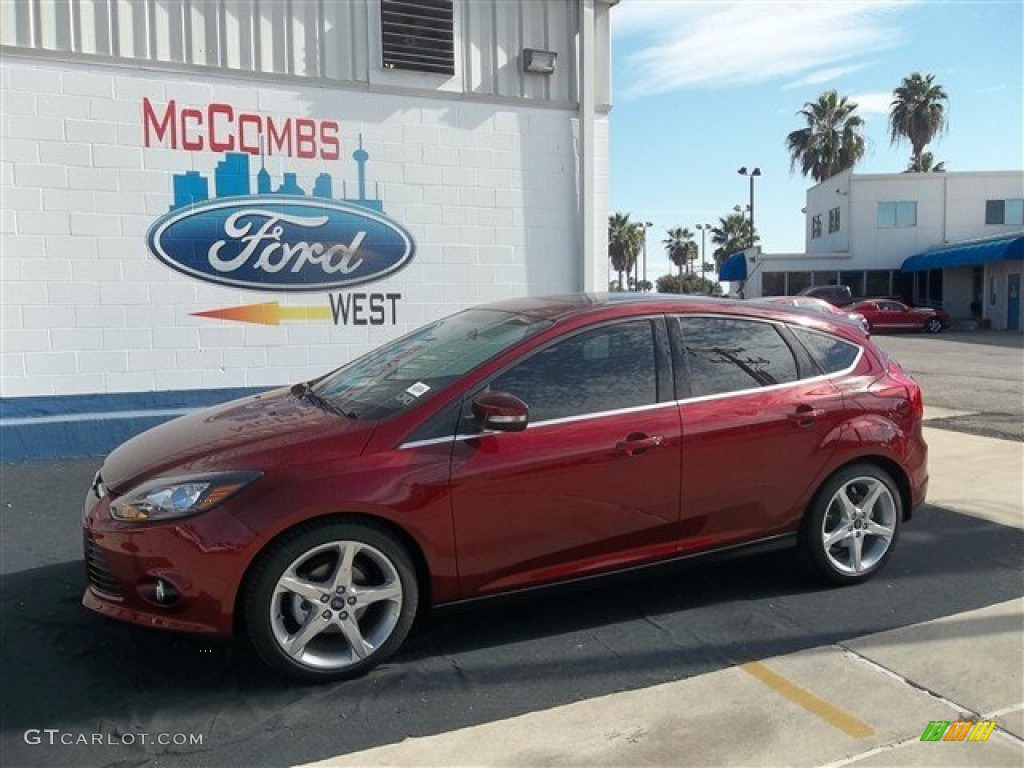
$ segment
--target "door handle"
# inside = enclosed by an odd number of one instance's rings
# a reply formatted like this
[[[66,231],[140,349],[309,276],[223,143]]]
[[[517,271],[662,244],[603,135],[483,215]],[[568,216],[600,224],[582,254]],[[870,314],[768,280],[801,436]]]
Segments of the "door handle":
[[[652,448],[658,447],[662,445],[664,441],[664,437],[660,435],[648,436],[641,434],[627,436],[625,440],[618,442],[616,446],[616,450],[629,456],[635,456],[640,455]]]
[[[797,406],[796,411],[788,416],[790,421],[799,427],[807,427],[826,414],[825,410],[805,404]]]

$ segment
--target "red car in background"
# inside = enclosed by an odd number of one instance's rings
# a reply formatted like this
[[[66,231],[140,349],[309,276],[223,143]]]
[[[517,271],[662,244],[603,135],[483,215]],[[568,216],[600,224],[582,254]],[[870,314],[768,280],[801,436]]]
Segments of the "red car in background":
[[[241,633],[271,667],[297,680],[320,681],[357,676],[383,661],[400,646],[421,609],[699,555],[792,545],[815,576],[838,586],[860,583],[882,570],[896,546],[902,525],[925,499],[928,478],[921,391],[913,379],[850,322],[745,301],[628,294],[520,299],[473,308],[427,325],[315,380],[189,414],[137,436],[108,455],[87,494],[82,521],[86,568],[85,606],[108,617],[148,627],[212,634]]]
[[[859,313],[865,317],[872,331],[924,331],[930,333],[939,333],[950,325],[950,316],[943,311],[924,307],[911,307],[901,302],[890,299],[871,299],[858,302],[845,309]]]
[[[849,321],[862,328],[866,333],[870,333],[870,326],[866,318],[861,314],[846,306],[840,307],[835,305],[824,299],[806,295],[799,295],[795,296],[778,296],[764,297],[754,300],[760,303],[783,306],[792,307],[830,316],[834,319],[840,319]]]

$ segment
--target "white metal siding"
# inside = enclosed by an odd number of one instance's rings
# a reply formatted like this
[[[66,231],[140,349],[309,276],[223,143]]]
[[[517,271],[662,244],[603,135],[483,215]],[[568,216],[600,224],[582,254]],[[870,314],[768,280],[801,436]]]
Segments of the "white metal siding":
[[[364,84],[388,82],[379,62],[380,43],[369,36],[379,33],[379,0],[46,0],[0,3],[0,44],[13,47],[172,65],[186,65]],[[579,21],[579,0],[456,0],[456,76],[450,80],[435,76],[411,81],[396,73],[395,83],[507,98],[572,103],[577,101],[576,43]],[[547,49],[559,54],[554,75],[523,73],[521,58],[523,48]]]

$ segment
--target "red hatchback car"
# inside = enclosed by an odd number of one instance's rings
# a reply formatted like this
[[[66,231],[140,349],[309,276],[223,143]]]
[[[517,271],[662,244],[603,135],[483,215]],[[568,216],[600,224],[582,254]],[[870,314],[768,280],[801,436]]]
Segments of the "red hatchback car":
[[[845,308],[848,311],[860,313],[867,321],[871,331],[925,331],[931,333],[938,333],[951,324],[949,315],[939,310],[923,307],[911,307],[901,302],[890,299],[871,299],[858,302]]]
[[[835,584],[857,583],[879,572],[893,552],[902,524],[925,498],[927,476],[918,385],[854,326],[801,312],[717,299],[624,295],[523,299],[473,308],[430,324],[321,378],[198,412],[155,428],[118,447],[105,461],[84,504],[84,546],[89,584],[82,603],[101,614],[147,626],[203,633],[242,633],[271,667],[302,681],[330,680],[362,674],[399,648],[419,609],[736,548],[795,544],[811,571]]]

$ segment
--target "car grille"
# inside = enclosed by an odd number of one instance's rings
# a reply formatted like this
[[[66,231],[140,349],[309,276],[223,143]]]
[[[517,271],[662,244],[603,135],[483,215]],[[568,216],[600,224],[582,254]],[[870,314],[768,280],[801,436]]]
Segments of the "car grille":
[[[105,595],[118,598],[123,596],[120,586],[110,571],[103,552],[87,532],[84,541],[84,551],[88,580],[94,590]]]

